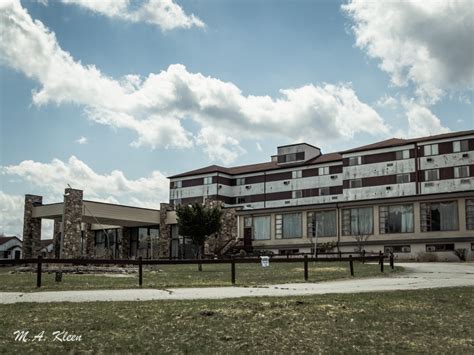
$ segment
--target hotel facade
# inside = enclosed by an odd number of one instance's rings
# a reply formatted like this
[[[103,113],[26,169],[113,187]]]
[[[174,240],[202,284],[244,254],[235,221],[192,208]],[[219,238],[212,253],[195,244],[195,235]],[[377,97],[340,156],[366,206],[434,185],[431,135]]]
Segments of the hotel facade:
[[[269,162],[228,168],[214,165],[176,175],[170,177],[170,206],[217,200],[236,214],[236,236],[246,250],[267,250],[279,254],[312,252],[315,245],[332,242],[342,251],[353,251],[362,248],[369,252],[393,251],[398,258],[422,259],[425,254],[436,255],[437,260],[456,260],[454,249],[464,249],[468,259],[474,259],[474,131],[465,131],[413,139],[391,139],[336,153],[322,154],[319,148],[306,143],[279,146]]]

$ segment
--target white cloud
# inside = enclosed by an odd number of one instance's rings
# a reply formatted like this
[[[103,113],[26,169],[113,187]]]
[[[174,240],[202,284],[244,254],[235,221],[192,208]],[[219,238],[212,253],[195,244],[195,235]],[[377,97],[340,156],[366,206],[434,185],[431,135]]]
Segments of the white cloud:
[[[132,9],[130,0],[61,0],[62,3],[76,5],[101,15],[131,22],[142,22],[154,25],[158,25],[162,30],[170,30],[178,28],[184,28],[188,29],[194,26],[199,27],[205,27],[205,23],[193,14],[187,16],[182,7],[170,0],[146,0],[141,3],[139,7]]]
[[[414,102],[404,102],[403,104],[406,110],[406,115],[408,119],[408,136],[413,137],[419,137],[432,135],[450,132],[449,128],[443,126],[439,118],[431,112],[428,108],[418,104]]]
[[[474,55],[473,26],[474,8],[472,0],[442,1],[422,1],[416,0],[394,1],[377,1],[353,0],[341,7],[354,21],[353,29],[358,48],[365,49],[369,57],[381,59],[380,68],[390,74],[393,85],[404,86],[412,82],[416,87],[416,93],[421,103],[431,104],[439,100],[446,90],[457,90],[472,89],[474,80]]]
[[[258,142],[256,142],[256,147],[257,151],[262,152],[263,150],[260,143]]]
[[[83,145],[87,143],[88,141],[88,139],[86,137],[82,136],[76,140],[76,144],[77,143],[81,145]]]
[[[49,103],[73,103],[83,106],[88,117],[95,122],[113,127],[133,130],[139,136],[131,145],[136,146],[179,148],[190,148],[197,144],[214,160],[230,163],[245,151],[239,144],[240,139],[257,139],[283,137],[295,140],[306,140],[320,144],[338,139],[351,139],[356,133],[367,133],[378,136],[387,134],[389,130],[382,119],[374,109],[360,101],[349,83],[315,85],[310,84],[297,88],[281,89],[279,97],[244,95],[235,84],[197,73],[190,73],[183,65],[174,64],[158,74],[151,73],[146,77],[128,75],[118,80],[105,76],[95,66],[86,66],[77,61],[60,47],[55,36],[40,21],[33,21],[18,1],[11,0],[0,4],[0,29],[3,37],[0,43],[0,58],[2,62],[22,72],[30,78],[40,83],[41,87],[33,94],[33,102],[39,106]],[[183,127],[185,120],[192,120],[198,127],[198,133],[194,134]]]
[[[398,100],[395,98],[386,94],[385,94],[378,100],[377,101],[375,105],[378,107],[384,108],[393,109],[397,108],[398,104]]]
[[[0,190],[0,233],[8,236],[17,235],[22,235],[23,219],[23,215],[24,197],[18,195],[14,195],[8,194]]]

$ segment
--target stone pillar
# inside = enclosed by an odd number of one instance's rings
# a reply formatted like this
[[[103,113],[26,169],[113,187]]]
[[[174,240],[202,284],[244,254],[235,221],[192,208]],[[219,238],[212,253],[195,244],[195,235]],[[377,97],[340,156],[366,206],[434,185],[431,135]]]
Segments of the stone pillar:
[[[91,224],[89,223],[85,223],[84,233],[84,237],[85,249],[84,247],[85,252],[85,256],[88,258],[92,258],[94,255],[95,250],[94,239],[95,233],[91,229]]]
[[[64,232],[62,250],[62,258],[77,258],[81,256],[81,229],[83,210],[83,191],[75,189],[69,188],[65,189],[64,202]]]
[[[53,237],[54,255],[55,259],[60,257],[61,237],[61,221],[55,219],[54,222]]]
[[[122,227],[122,231],[121,248],[121,258],[124,259],[129,259],[130,249],[130,245],[131,231],[130,227]]]
[[[220,255],[233,246],[231,240],[237,242],[237,223],[236,208],[224,208],[224,204],[222,201],[207,199],[205,202],[205,206],[209,208],[220,207],[222,211],[222,226],[220,232],[213,235],[208,238],[205,244],[205,250],[206,254],[213,254]]]
[[[34,218],[32,215],[34,205],[42,205],[42,196],[32,195],[25,195],[24,214],[23,239],[23,258],[30,258],[37,257],[40,251],[41,247],[41,218]]]
[[[173,210],[173,208],[170,204],[166,203],[160,203],[160,232],[158,244],[158,256],[162,258],[170,258],[171,238],[171,225],[167,225],[166,222],[167,212]]]

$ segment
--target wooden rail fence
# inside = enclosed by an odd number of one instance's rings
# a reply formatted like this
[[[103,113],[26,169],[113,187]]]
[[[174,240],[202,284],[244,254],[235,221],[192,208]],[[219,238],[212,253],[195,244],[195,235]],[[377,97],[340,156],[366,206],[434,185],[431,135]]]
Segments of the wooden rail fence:
[[[141,287],[143,283],[143,265],[187,265],[192,264],[196,265],[201,264],[231,264],[231,281],[234,286],[236,282],[236,264],[249,263],[261,263],[260,257],[221,259],[184,259],[180,260],[158,259],[143,260],[140,256],[137,260],[115,259],[45,259],[40,256],[36,258],[0,260],[0,265],[13,265],[36,264],[37,282],[37,287],[41,287],[42,281],[42,268],[43,264],[57,264],[88,265],[138,265],[138,272],[139,286]],[[354,256],[350,253],[348,257],[342,257],[339,255],[336,257],[314,257],[306,255],[302,257],[283,258],[277,257],[269,257],[271,263],[303,262],[304,266],[304,280],[308,281],[309,276],[308,267],[309,262],[335,262],[348,261],[350,273],[354,277],[354,269],[353,262],[356,261],[364,262],[369,261],[377,261],[380,266],[380,271],[384,273],[384,259],[388,258],[391,269],[394,270],[394,258],[393,253],[386,255],[381,252],[379,255],[370,255]]]

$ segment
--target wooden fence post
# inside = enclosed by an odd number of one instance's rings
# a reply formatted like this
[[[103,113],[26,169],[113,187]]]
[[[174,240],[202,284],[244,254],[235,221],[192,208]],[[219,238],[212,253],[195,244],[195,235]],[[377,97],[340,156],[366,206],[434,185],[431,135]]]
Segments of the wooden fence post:
[[[392,250],[390,253],[390,266],[393,271],[394,269],[394,256]]]
[[[142,259],[141,255],[138,259],[139,271],[139,286],[142,287],[143,275]]]
[[[304,256],[304,277],[305,281],[308,281],[308,259],[306,253]]]
[[[379,258],[380,270],[383,274],[384,270],[384,256],[381,250],[379,253]]]
[[[38,255],[37,268],[37,287],[39,288],[41,287],[42,275],[42,256],[40,255]]]
[[[235,285],[236,281],[235,268],[235,258],[236,257],[232,256],[231,265],[231,279],[232,285]]]
[[[366,252],[364,248],[362,251],[362,263],[365,264],[365,254]]]
[[[354,275],[353,260],[352,255],[349,255],[349,260],[350,272],[351,276],[355,276]]]

